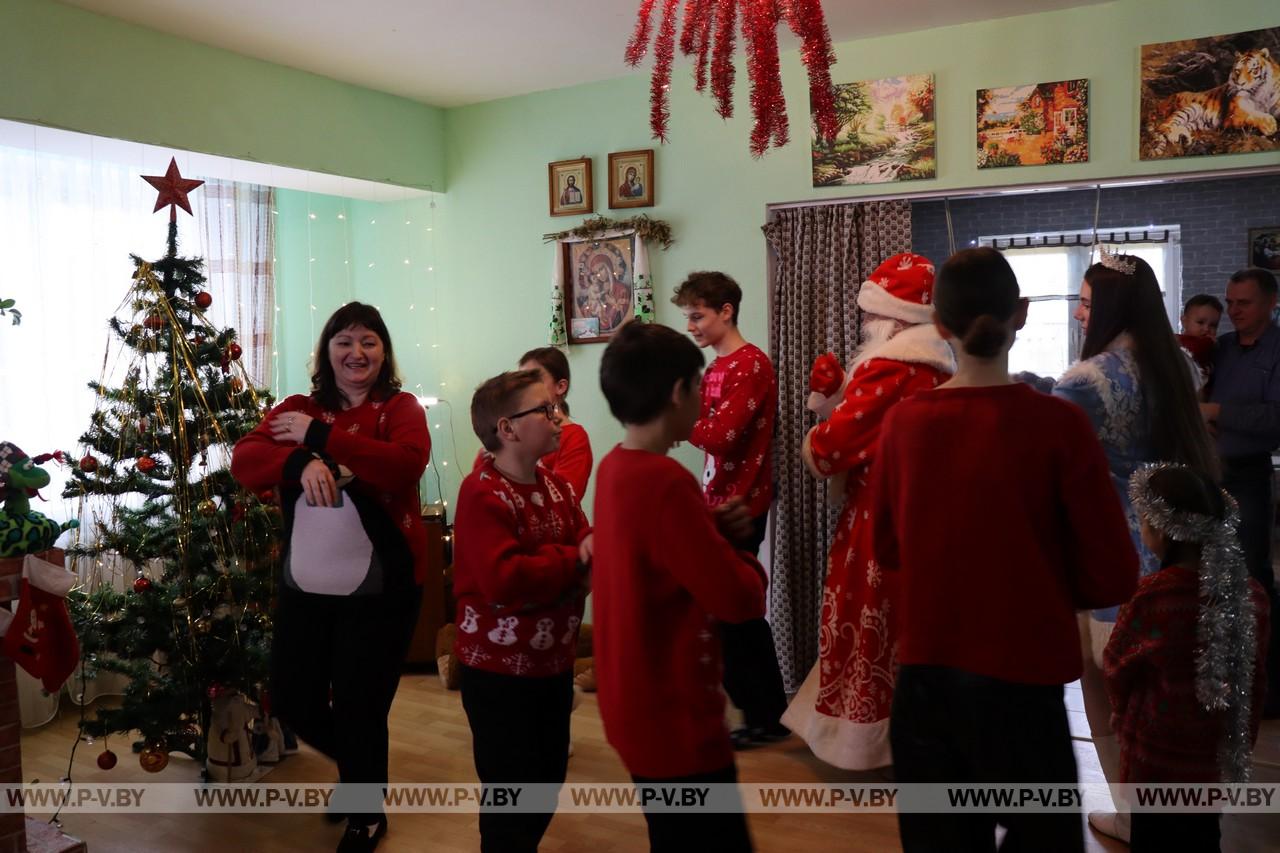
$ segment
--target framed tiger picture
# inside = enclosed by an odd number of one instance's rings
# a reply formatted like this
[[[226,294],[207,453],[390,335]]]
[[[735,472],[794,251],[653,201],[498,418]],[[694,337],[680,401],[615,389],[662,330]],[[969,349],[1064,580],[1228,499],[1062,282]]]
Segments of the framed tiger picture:
[[[1140,63],[1141,91],[1139,155],[1143,161],[1179,157],[1280,150],[1280,27],[1142,46]]]

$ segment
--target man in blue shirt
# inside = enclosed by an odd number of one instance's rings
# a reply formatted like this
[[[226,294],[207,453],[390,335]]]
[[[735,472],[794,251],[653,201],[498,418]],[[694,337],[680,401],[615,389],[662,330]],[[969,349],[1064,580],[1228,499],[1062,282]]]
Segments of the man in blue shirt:
[[[1209,402],[1201,404],[1202,414],[1213,432],[1223,465],[1223,486],[1239,503],[1241,521],[1239,534],[1250,574],[1262,584],[1271,603],[1272,625],[1267,658],[1268,689],[1264,714],[1269,717],[1280,716],[1280,629],[1275,625],[1278,603],[1275,576],[1271,560],[1274,512],[1272,452],[1280,443],[1280,330],[1272,320],[1277,303],[1277,280],[1270,271],[1253,267],[1234,273],[1226,290],[1227,313],[1235,330],[1218,338]]]

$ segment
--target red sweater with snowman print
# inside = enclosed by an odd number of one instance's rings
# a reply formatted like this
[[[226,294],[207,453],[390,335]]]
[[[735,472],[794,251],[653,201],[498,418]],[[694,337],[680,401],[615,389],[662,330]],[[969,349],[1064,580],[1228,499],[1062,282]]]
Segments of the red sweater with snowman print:
[[[461,482],[455,529],[454,591],[457,600],[455,654],[467,666],[495,673],[528,677],[546,677],[572,670],[587,588],[585,571],[579,567],[578,545],[592,531],[571,488],[565,480],[542,467],[536,468],[536,484],[515,483],[497,470],[489,457]]]
[[[777,384],[775,372],[766,354],[749,342],[733,352],[715,359],[705,372],[702,383],[700,416],[690,437],[690,443],[705,451],[703,489],[707,504],[714,507],[736,496],[743,497],[753,519],[767,512],[773,497],[772,464],[772,446],[777,406]]]

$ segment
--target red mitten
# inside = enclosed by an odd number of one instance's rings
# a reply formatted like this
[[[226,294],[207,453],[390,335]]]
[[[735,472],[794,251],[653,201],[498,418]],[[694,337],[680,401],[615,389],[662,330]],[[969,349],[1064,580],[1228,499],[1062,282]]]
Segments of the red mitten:
[[[818,357],[812,366],[809,381],[809,390],[825,397],[830,397],[840,389],[844,379],[844,370],[834,354],[829,352]]]
[[[18,608],[1,644],[0,649],[31,675],[40,679],[45,690],[54,692],[58,690],[75,669],[79,659],[78,643],[66,606],[65,597],[75,583],[75,574],[32,555],[25,557]]]

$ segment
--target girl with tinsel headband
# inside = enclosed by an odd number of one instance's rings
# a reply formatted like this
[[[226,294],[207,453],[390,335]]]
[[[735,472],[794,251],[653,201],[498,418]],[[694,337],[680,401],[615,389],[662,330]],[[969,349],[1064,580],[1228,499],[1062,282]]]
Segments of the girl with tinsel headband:
[[[1162,463],[1144,466],[1131,477],[1128,493],[1141,521],[1142,541],[1159,560],[1160,570],[1143,578],[1133,598],[1121,607],[1104,655],[1106,685],[1114,711],[1112,723],[1120,742],[1120,781],[1128,783],[1247,782],[1265,682],[1264,665],[1269,608],[1262,586],[1250,578],[1237,537],[1238,513],[1234,500],[1202,474],[1187,466]],[[1212,813],[1147,813],[1135,808],[1130,819],[1132,852],[1177,850],[1191,853],[1220,850],[1219,815]]]

